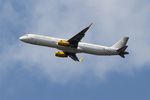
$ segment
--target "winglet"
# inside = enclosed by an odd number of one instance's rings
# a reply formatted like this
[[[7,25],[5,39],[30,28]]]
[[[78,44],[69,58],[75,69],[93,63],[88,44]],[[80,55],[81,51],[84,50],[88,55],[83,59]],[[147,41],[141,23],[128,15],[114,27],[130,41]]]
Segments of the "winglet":
[[[82,56],[79,61],[82,62],[83,62],[84,58]]]
[[[81,31],[81,32],[86,33],[87,30],[91,27],[93,23],[90,24],[90,25]]]
[[[88,27],[90,28],[93,24],[92,22]]]

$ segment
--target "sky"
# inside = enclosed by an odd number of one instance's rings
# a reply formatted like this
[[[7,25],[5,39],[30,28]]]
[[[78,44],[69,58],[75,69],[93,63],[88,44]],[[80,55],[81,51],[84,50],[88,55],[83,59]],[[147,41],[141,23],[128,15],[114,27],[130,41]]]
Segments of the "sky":
[[[150,48],[149,44],[150,32],[150,0],[0,0],[0,100],[50,100],[101,100],[150,100],[150,53],[149,55]],[[45,35],[68,39],[89,25],[91,23],[93,23],[92,27],[88,31],[82,41],[102,45],[110,46],[117,42],[121,37],[126,36],[130,37],[128,44],[129,46],[127,50],[131,53],[124,59],[118,56],[107,57],[82,54],[78,54],[78,58],[84,57],[84,61],[82,63],[74,62],[71,58],[65,59],[55,57],[56,49],[37,46],[26,44],[20,41],[19,37],[25,34],[30,33]]]

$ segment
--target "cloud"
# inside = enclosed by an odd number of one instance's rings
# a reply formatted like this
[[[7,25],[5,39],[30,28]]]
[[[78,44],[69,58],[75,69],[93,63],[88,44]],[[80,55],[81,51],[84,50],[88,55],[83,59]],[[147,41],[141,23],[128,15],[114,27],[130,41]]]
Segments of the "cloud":
[[[7,70],[19,63],[20,63],[22,67],[30,71],[37,70],[39,71],[39,76],[42,75],[51,81],[56,82],[64,83],[74,80],[78,81],[82,79],[83,81],[92,74],[94,78],[103,79],[112,72],[121,73],[132,73],[136,70],[141,69],[149,66],[144,66],[149,64],[150,55],[147,53],[150,51],[149,42],[149,34],[150,30],[148,26],[149,26],[149,6],[149,1],[125,0],[122,1],[118,0],[77,0],[73,1],[61,0],[44,0],[42,1],[38,0],[34,2],[21,3],[26,1],[16,3],[17,7],[23,7],[18,9],[14,7],[14,2],[6,1],[1,9],[2,15],[0,18],[1,34],[2,35],[1,39],[3,40],[0,44],[1,48],[0,55],[2,56],[0,64],[0,68]],[[119,39],[124,36],[128,36],[130,37],[128,50],[130,51],[130,55],[127,55],[127,59],[122,59],[119,57],[98,57],[90,55],[79,54],[79,56],[84,56],[85,60],[83,63],[78,63],[74,62],[70,59],[61,59],[54,57],[55,49],[51,49],[47,48],[34,46],[26,44],[19,42],[18,37],[22,35],[26,32],[45,34],[47,35],[65,38],[69,38],[82,29],[92,22],[95,23],[88,32],[83,41],[106,45],[110,46],[115,43]],[[12,44],[10,43],[9,39],[11,39]],[[6,24],[4,20],[8,20]]]

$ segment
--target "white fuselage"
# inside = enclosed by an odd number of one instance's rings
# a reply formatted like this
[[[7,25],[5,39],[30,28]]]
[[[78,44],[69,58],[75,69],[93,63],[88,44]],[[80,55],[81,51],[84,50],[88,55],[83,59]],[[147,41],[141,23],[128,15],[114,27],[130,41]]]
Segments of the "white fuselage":
[[[76,53],[85,53],[97,55],[118,55],[118,53],[116,49],[116,48],[109,47],[105,46],[103,46],[92,44],[80,42],[78,43],[78,47],[76,48],[62,46],[58,45],[58,42],[61,40],[67,40],[65,39],[55,38],[47,36],[39,35],[32,34],[29,34],[25,35],[21,37],[20,38],[21,41],[32,44],[37,45],[50,47],[55,48],[61,50],[65,52]]]

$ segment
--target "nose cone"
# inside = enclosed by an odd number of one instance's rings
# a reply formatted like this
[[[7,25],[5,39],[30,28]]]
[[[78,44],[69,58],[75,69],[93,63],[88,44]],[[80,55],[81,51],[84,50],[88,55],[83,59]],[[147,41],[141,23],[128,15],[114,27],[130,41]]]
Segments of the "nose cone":
[[[24,42],[26,42],[28,38],[27,36],[21,36],[19,39]]]

